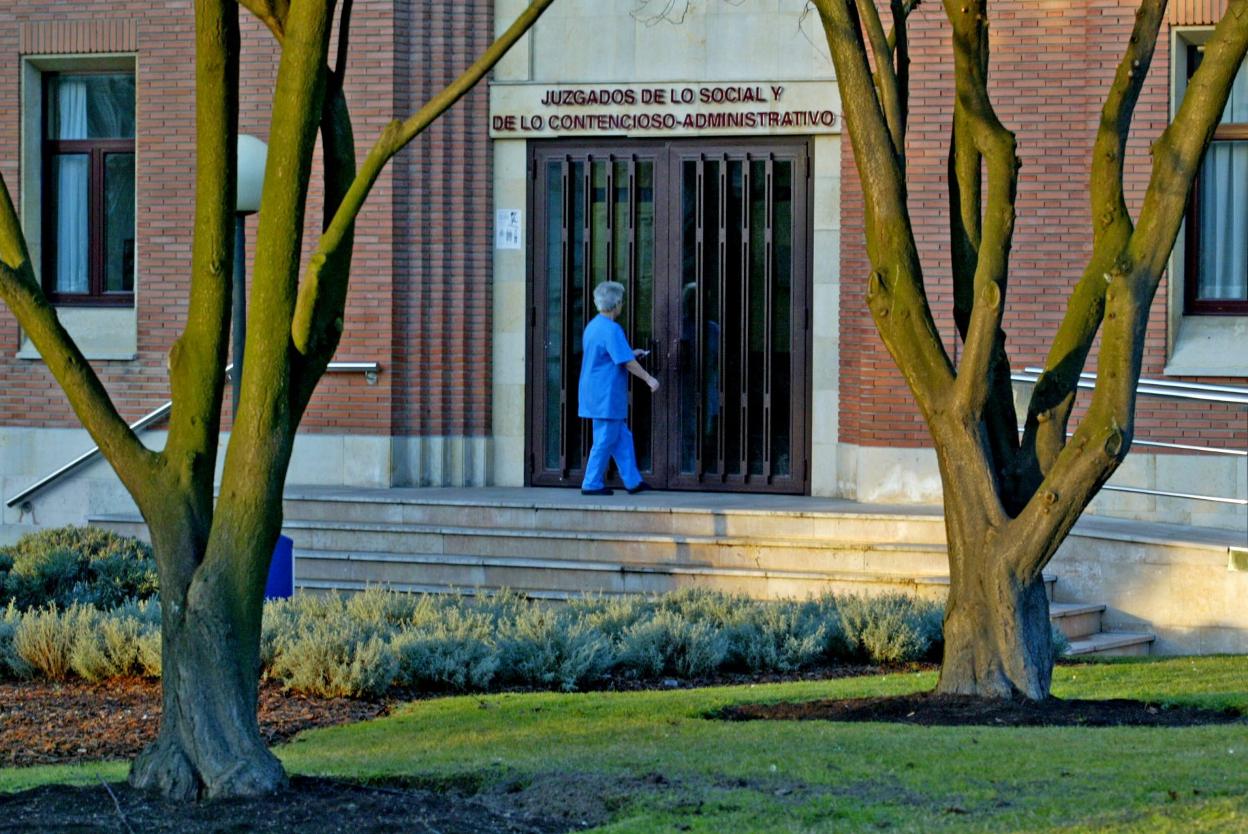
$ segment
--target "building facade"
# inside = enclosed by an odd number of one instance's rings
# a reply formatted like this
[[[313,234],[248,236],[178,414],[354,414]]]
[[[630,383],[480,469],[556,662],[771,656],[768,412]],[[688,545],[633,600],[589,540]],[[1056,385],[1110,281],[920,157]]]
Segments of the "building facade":
[[[589,439],[575,412],[579,341],[594,283],[613,278],[629,287],[625,326],[662,384],[656,395],[634,389],[630,413],[646,478],[663,489],[838,496],[876,503],[937,503],[940,484],[923,425],[866,312],[862,201],[826,44],[802,2],[559,0],[492,75],[387,168],[359,222],[349,310],[339,360],[379,364],[379,373],[328,376],[304,422],[288,481],[292,483],[382,487],[408,485],[576,486]],[[15,195],[46,288],[128,418],[139,419],[169,399],[164,360],[185,315],[194,165],[191,10],[113,0],[74,20],[54,1],[0,7],[0,52],[9,56],[0,86],[0,170]],[[1087,166],[1101,104],[1131,27],[1135,4],[1123,0],[1020,1],[993,10],[994,85],[1000,117],[1018,133],[1022,170],[1006,329],[1014,368],[1038,367],[1091,248]],[[1248,132],[1248,76],[1242,76],[1217,134],[1151,322],[1143,376],[1162,382],[1233,387],[1248,386]],[[465,66],[523,8],[523,0],[358,0],[347,90],[361,147],[394,115],[410,113]],[[1199,449],[1248,450],[1248,409],[1214,392],[1210,399],[1142,398],[1138,438],[1190,448],[1137,446],[1113,485],[1153,492],[1104,492],[1095,513],[1248,532],[1244,505],[1152,494],[1156,491],[1238,499],[1248,496],[1248,459]],[[914,13],[910,136],[911,204],[932,303],[955,355],[943,187],[951,95],[951,58],[940,5]],[[7,312],[0,311],[0,484],[6,498],[91,446],[42,363]],[[1219,10],[1207,2],[1173,6],[1135,120],[1127,167],[1129,203],[1137,207],[1149,175],[1148,147],[1170,118]],[[129,508],[128,498],[99,462],[29,501],[4,510],[2,535]],[[264,137],[276,55],[266,30],[245,22],[243,131]]]

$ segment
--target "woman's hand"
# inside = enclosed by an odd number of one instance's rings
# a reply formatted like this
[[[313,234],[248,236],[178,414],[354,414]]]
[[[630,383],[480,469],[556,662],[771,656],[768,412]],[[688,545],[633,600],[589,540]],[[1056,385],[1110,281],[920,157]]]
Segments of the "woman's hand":
[[[659,382],[656,377],[650,376],[646,381],[646,383],[652,393],[657,391],[659,387]]]

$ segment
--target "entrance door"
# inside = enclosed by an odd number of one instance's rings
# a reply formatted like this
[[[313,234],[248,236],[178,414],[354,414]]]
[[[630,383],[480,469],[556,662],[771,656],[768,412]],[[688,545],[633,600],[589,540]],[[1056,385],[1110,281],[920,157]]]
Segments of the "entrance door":
[[[643,363],[662,383],[657,394],[630,376],[630,425],[635,436],[639,466],[647,480],[658,488],[802,493],[807,489],[807,380],[808,333],[807,146],[802,140],[765,143],[645,142],[602,144],[534,143],[531,160],[530,329],[528,475],[534,485],[578,485],[591,441],[590,423],[577,417],[577,385],[581,363],[581,332],[593,315],[592,289],[604,280],[620,281],[628,289],[621,321],[632,345],[652,351]]]

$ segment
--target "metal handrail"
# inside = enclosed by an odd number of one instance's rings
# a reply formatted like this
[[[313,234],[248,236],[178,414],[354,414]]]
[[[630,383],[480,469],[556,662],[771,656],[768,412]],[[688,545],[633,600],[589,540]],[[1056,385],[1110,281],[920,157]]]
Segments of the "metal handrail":
[[[6,500],[6,506],[13,507],[94,459],[101,453],[98,445],[89,450]],[[363,373],[370,382],[374,382],[382,367],[376,362],[330,362],[326,370],[331,373]],[[162,420],[171,412],[173,404],[171,400],[129,425],[132,431],[141,431]],[[234,367],[232,362],[224,370],[226,377],[230,376]]]
[[[1189,383],[1141,378],[1137,385],[1137,393],[1169,398],[1222,403],[1236,405],[1248,405],[1248,388],[1200,383]],[[1012,373],[1012,380],[1018,382],[1035,383],[1045,369],[1032,367],[1026,367],[1023,373]],[[1087,389],[1095,388],[1096,375],[1091,373],[1081,373],[1077,387]]]
[[[1137,394],[1176,399],[1219,403],[1233,405],[1248,405],[1248,388],[1200,383],[1191,383],[1141,378],[1137,385]],[[1148,495],[1159,497],[1196,500],[1240,506],[1248,506],[1248,499],[1225,497],[1105,484],[1102,490]],[[1243,450],[1196,446],[1195,445],[1136,439],[1132,443],[1142,446],[1177,449],[1211,454],[1248,457],[1248,450]],[[1023,372],[1010,374],[1013,382],[1034,384],[1045,370],[1028,366]],[[1095,388],[1096,374],[1081,372],[1077,387],[1087,389]],[[1067,432],[1067,438],[1074,434]]]

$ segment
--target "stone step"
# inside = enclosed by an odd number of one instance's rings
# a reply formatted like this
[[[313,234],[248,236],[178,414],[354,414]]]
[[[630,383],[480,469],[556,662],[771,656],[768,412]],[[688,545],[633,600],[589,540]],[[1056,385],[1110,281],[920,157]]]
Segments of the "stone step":
[[[1071,641],[1068,656],[1144,656],[1150,654],[1151,646],[1155,639],[1154,634],[1137,632],[1101,632]]]
[[[940,545],[841,544],[812,541],[613,533],[593,535],[561,531],[529,531],[451,528],[360,522],[290,521],[283,530],[296,541],[296,584],[311,588],[352,590],[379,583],[414,590],[428,587],[446,590],[508,588],[532,595],[548,593],[659,593],[692,584],[767,598],[788,596],[800,598],[826,591],[849,593],[904,592],[942,600],[947,594],[948,581],[945,551]],[[146,528],[137,516],[100,516],[93,522],[125,534],[146,537]],[[1052,600],[1054,580],[1046,575],[1046,591]]]
[[[437,554],[473,556],[521,556],[577,562],[600,561],[636,564],[671,564],[769,570],[821,570],[902,573],[945,573],[948,568],[945,547],[933,544],[857,543],[822,542],[817,540],[718,536],[686,536],[648,532],[581,532],[552,529],[530,530],[293,520],[283,525],[283,532],[293,539],[298,549],[346,552]]]
[[[944,519],[938,514],[887,512],[839,512],[752,506],[748,496],[737,496],[739,506],[720,506],[725,499],[717,495],[717,506],[703,506],[683,495],[682,506],[674,506],[662,493],[631,496],[622,493],[608,498],[582,497],[570,490],[529,490],[521,497],[503,495],[496,498],[438,498],[445,490],[393,490],[349,496],[299,492],[297,488],[288,489],[283,506],[286,521],[348,521],[488,529],[553,530],[590,533],[645,532],[664,535],[753,537],[818,540],[822,542],[945,543]]]
[[[1073,641],[1100,632],[1102,615],[1106,608],[1104,604],[1059,603],[1050,602],[1050,619],[1068,639]]]
[[[618,594],[656,594],[693,586],[763,598],[804,598],[826,592],[868,594],[899,592],[937,600],[947,595],[948,577],[943,574],[892,573],[878,571],[794,570],[684,564],[633,564],[619,561],[554,559],[537,557],[310,550],[295,548],[295,585],[301,589],[355,591],[377,583],[398,590],[431,592],[496,591],[504,588],[538,598],[563,598],[587,593]]]
[[[860,570],[842,571],[826,568],[806,570],[666,563],[638,564],[612,560],[573,560],[523,556],[492,556],[436,553],[428,554],[296,549],[295,577],[298,587],[321,590],[360,590],[373,583],[408,591],[462,592],[468,589],[491,591],[506,588],[529,596],[562,598],[587,593],[662,593],[693,585],[760,598],[803,598],[825,592],[875,594],[890,592],[914,594],[927,599],[942,600],[948,595],[948,574]],[[1051,598],[1055,579],[1045,576],[1046,590]]]

